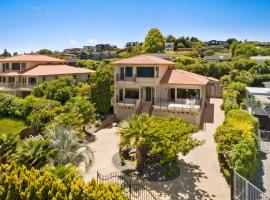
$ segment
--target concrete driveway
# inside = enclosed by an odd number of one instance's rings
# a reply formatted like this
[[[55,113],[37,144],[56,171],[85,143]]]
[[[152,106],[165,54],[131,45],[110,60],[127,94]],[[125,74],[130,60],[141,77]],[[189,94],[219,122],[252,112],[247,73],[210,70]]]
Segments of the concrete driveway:
[[[225,179],[220,171],[219,163],[216,151],[216,144],[214,140],[214,136],[217,127],[223,123],[224,119],[224,112],[219,108],[222,103],[222,99],[216,99],[212,98],[209,105],[207,106],[203,117],[206,122],[203,130],[193,135],[198,139],[205,140],[205,144],[196,148],[192,151],[186,156],[180,156],[187,165],[193,166],[193,170],[191,170],[190,174],[192,177],[194,173],[200,175],[195,181],[196,188],[202,191],[206,194],[205,198],[200,198],[204,196],[202,196],[194,199],[210,199],[225,200],[230,199],[230,189]],[[194,192],[196,193],[196,189]]]
[[[116,127],[108,127],[103,129],[102,129],[95,133],[94,134],[95,138],[95,142],[90,142],[89,145],[93,151],[94,153],[94,159],[92,165],[89,170],[89,171],[84,173],[84,180],[87,181],[91,180],[92,178],[96,178],[97,172],[98,171],[105,174],[117,171],[112,162],[112,159],[113,155],[117,153],[119,148],[118,145],[120,141],[120,139],[116,132],[118,128]],[[80,166],[81,169],[84,169],[84,165],[83,162]]]

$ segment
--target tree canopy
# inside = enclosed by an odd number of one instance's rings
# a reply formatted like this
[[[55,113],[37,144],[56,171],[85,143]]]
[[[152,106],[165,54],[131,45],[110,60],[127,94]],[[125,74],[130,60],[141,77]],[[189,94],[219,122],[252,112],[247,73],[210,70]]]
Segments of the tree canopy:
[[[148,33],[145,38],[143,46],[144,51],[148,53],[154,53],[163,52],[165,49],[165,39],[160,31],[156,28],[152,28]]]

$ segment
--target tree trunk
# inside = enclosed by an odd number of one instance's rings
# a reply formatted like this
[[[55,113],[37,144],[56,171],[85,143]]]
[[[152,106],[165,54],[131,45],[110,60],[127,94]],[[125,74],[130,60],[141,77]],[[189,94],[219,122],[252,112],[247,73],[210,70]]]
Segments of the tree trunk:
[[[136,165],[137,170],[141,170],[143,166],[143,161],[142,150],[138,145],[136,148],[136,153],[137,167]]]

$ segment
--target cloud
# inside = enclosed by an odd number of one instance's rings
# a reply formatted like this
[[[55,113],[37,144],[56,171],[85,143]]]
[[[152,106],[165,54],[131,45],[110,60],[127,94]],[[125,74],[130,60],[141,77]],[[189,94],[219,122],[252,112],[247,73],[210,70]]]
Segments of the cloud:
[[[80,43],[79,42],[75,40],[71,39],[67,42],[72,45],[76,45]]]
[[[92,45],[94,45],[98,43],[98,40],[93,38],[91,39],[89,39],[88,42]]]

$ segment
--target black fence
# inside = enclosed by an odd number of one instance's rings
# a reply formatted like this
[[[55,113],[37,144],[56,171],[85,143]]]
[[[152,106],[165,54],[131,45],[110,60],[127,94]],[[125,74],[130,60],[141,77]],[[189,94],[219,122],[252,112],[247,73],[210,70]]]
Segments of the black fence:
[[[231,170],[231,200],[270,200],[270,197],[268,196],[250,182],[238,173],[232,169]]]
[[[97,173],[97,182],[113,183],[118,185],[122,188],[123,192],[123,194],[129,198],[131,200],[159,200],[159,195],[155,193],[155,192],[148,189],[143,182],[143,181],[127,175],[121,172],[114,172],[107,174],[102,174],[98,172]]]

